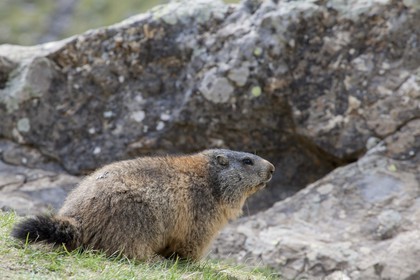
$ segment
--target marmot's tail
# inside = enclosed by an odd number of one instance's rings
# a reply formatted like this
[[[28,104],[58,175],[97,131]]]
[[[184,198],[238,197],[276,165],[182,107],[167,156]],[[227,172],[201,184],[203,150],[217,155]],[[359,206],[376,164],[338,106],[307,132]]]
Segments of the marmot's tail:
[[[24,241],[33,242],[37,242],[44,241],[48,243],[52,243],[58,245],[64,244],[68,250],[72,250],[77,248],[80,234],[75,220],[67,218],[54,216],[38,216],[36,217],[27,219],[17,224],[13,229],[11,235],[16,238]]]

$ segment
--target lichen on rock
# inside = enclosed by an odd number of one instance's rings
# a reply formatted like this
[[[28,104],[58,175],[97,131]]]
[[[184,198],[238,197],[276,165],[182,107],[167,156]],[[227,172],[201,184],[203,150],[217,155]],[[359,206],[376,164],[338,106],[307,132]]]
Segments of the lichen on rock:
[[[189,153],[212,147],[251,151],[276,164],[276,172],[268,187],[251,198],[243,211],[249,215],[226,229],[212,248],[212,256],[268,266],[279,272],[285,280],[302,277],[334,279],[338,277],[354,279],[415,279],[419,274],[418,244],[420,165],[420,52],[420,12],[415,1],[341,1],[274,1],[246,0],[237,5],[227,5],[219,1],[182,1],[170,3],[112,26],[89,31],[62,41],[31,47],[0,45],[0,189],[2,208],[21,209],[23,213],[44,209],[54,195],[61,198],[78,177],[112,161],[153,154]],[[55,182],[64,184],[61,190],[54,191]],[[18,165],[16,175],[9,164]],[[38,174],[43,178],[34,179],[31,174]],[[26,202],[28,209],[18,208]]]

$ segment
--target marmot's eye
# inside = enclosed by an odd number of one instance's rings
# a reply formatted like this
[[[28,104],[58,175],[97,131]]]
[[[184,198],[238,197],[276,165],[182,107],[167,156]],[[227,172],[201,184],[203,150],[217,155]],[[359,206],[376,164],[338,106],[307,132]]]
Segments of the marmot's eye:
[[[245,158],[242,160],[243,164],[248,165],[253,165],[254,164],[252,160],[249,158]]]

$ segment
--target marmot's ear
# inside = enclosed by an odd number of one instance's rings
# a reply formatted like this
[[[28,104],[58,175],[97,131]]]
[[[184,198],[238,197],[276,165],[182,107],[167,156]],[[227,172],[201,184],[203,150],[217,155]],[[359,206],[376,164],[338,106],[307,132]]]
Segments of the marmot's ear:
[[[229,162],[228,158],[224,155],[218,155],[216,156],[217,162],[221,165],[226,166],[230,163]]]

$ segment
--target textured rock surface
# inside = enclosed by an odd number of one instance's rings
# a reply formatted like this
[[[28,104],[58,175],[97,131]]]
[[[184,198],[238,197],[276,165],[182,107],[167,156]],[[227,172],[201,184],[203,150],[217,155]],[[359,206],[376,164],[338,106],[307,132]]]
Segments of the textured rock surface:
[[[336,279],[416,279],[420,277],[418,265],[420,261],[418,240],[420,171],[420,18],[419,1],[266,1],[248,0],[235,7],[216,1],[175,2],[111,27],[92,31],[62,41],[34,47],[0,46],[0,134],[2,140],[0,175],[1,197],[7,198],[9,188],[17,194],[26,187],[18,179],[20,172],[27,179],[34,172],[43,180],[38,186],[62,185],[63,192],[78,179],[67,174],[80,175],[111,161],[146,154],[188,152],[214,147],[253,151],[275,163],[277,172],[270,187],[255,198],[248,210],[253,213],[312,182],[316,182],[266,211],[232,224],[220,237],[213,248],[213,256],[270,265],[280,271],[287,280],[302,277]],[[9,164],[18,165],[13,172]]]
[[[192,152],[210,147],[228,147],[232,149],[253,151],[275,163],[282,174],[278,173],[271,186],[265,193],[261,193],[247,209],[251,213],[266,207],[320,177],[347,160],[328,155],[297,133],[287,95],[292,93],[268,86],[275,76],[284,81],[289,80],[285,62],[278,55],[272,57],[268,51],[274,42],[268,36],[266,28],[259,27],[265,9],[256,11],[258,3],[246,3],[234,9],[218,1],[195,1],[194,4],[176,3],[161,7],[112,27],[96,30],[62,41],[34,47],[0,46],[1,67],[0,110],[0,136],[35,149],[48,158],[56,162],[71,174],[80,175],[108,162],[135,156],[162,153]],[[302,169],[309,171],[303,176],[295,172]],[[258,22],[258,28],[253,26],[253,21]]]
[[[289,31],[291,26],[300,31],[301,36],[287,37],[288,46],[295,51],[287,61],[288,69],[285,74],[291,74],[289,89],[282,88],[282,93],[293,91],[288,96],[297,132],[331,156],[342,159],[359,158],[356,162],[337,169],[293,196],[274,205],[271,209],[235,223],[226,229],[214,245],[212,253],[214,257],[228,257],[241,262],[262,263],[279,269],[285,279],[420,279],[420,248],[417,241],[419,236],[420,183],[420,55],[418,48],[420,41],[418,4],[408,8],[396,2],[380,1],[383,3],[352,2],[361,9],[341,9],[338,1],[328,1],[326,6],[304,3],[282,3],[283,8],[304,10],[298,22],[294,25],[292,18],[284,28]],[[284,15],[279,9],[270,13],[272,18],[285,20],[290,14]],[[287,36],[288,32],[283,32],[281,36]],[[298,60],[290,67],[294,58]]]
[[[396,160],[389,157],[386,151],[374,152],[361,158],[358,162],[337,169],[324,178],[309,186],[292,197],[277,203],[270,209],[248,218],[237,221],[226,229],[214,244],[212,256],[218,258],[227,257],[237,261],[258,264],[262,263],[278,269],[285,279],[320,279],[325,276],[339,272],[349,279],[418,279],[420,275],[420,247],[418,241],[420,234],[419,226],[420,220],[420,155],[414,161]],[[415,137],[420,138],[420,121],[416,121]]]
[[[9,141],[0,141],[0,151],[4,159],[12,164],[7,164],[0,160],[0,210],[13,210],[22,215],[33,214],[49,213],[60,207],[69,191],[81,180],[77,177],[63,173],[58,165],[42,157],[37,150],[26,147],[21,147]]]

